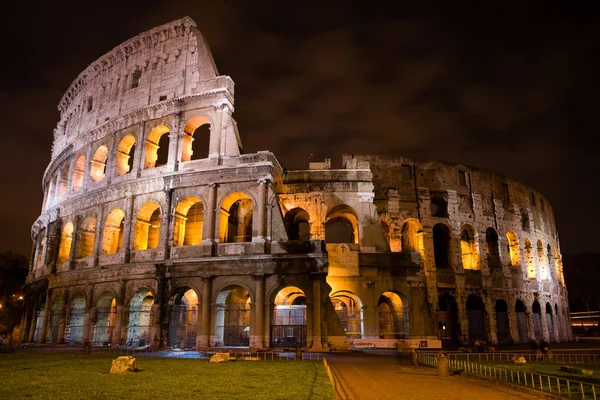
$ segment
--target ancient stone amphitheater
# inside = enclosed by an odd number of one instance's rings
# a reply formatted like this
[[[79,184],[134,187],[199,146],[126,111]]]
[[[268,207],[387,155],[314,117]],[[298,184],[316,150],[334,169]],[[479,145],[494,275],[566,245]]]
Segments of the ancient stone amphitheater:
[[[189,17],[141,33],[94,61],[74,80],[59,103],[60,119],[54,132],[53,154],[42,181],[45,196],[41,214],[32,227],[33,247],[21,333],[22,343],[205,349],[213,347],[294,348],[321,351],[358,347],[395,347],[398,340],[411,339],[469,343],[480,339],[489,343],[570,340],[567,297],[552,207],[540,193],[497,173],[443,162],[372,156],[342,156],[342,169],[332,169],[329,160],[311,163],[306,170],[285,171],[270,151],[244,154],[234,118],[234,82],[227,76],[219,75],[206,42]]]

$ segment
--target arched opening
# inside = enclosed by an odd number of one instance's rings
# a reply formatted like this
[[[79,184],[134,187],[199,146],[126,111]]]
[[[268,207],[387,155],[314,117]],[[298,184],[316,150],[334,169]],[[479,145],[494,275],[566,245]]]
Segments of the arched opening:
[[[399,295],[393,292],[388,291],[383,293],[378,300],[379,337],[381,339],[405,339],[410,335],[409,326],[408,309]]]
[[[337,315],[346,334],[349,339],[362,339],[364,335],[363,305],[359,297],[353,293],[348,291],[339,291],[330,295],[330,297]]]
[[[91,161],[90,176],[94,182],[99,182],[105,178],[106,170],[106,162],[108,153],[108,149],[106,145],[101,145],[95,152],[93,156]]]
[[[423,247],[422,242],[422,230],[420,224],[416,221],[412,220],[408,220],[403,223],[401,230],[401,244],[402,252],[422,252]]]
[[[517,237],[514,232],[510,231],[506,234],[507,238],[507,242],[509,257],[510,267],[520,268],[521,264],[520,255],[519,242]]]
[[[448,218],[448,206],[447,201],[444,197],[440,196],[433,196],[430,201],[430,208],[431,216],[443,218]]]
[[[173,348],[190,349],[195,349],[196,345],[197,325],[199,317],[198,298],[196,293],[193,289],[185,288],[177,291],[170,306],[168,340],[168,346]]]
[[[96,227],[96,218],[92,216],[87,216],[82,222],[78,230],[77,250],[76,254],[78,259],[86,258],[93,254],[95,237]]]
[[[63,311],[64,305],[61,300],[56,301],[55,299],[52,304],[51,311],[48,323],[48,334],[47,343],[54,344],[59,343],[60,339],[58,336],[59,334],[60,321]]]
[[[174,222],[173,241],[173,246],[179,246],[198,245],[202,243],[202,235],[204,211],[203,204],[198,198],[192,197],[187,197],[180,201],[175,210]]]
[[[45,309],[45,299],[40,305],[36,311],[35,328],[34,337],[34,341],[36,342],[40,341],[44,317]]]
[[[517,328],[519,337],[519,342],[524,343],[528,342],[528,335],[526,314],[526,310],[525,306],[523,302],[517,299],[516,303],[515,308],[517,324]]]
[[[499,248],[499,238],[497,232],[492,228],[488,228],[486,231],[486,252],[488,264],[489,268],[497,268],[501,267]]]
[[[335,207],[328,213],[325,224],[325,241],[328,243],[359,243],[358,221],[355,212],[348,206],[344,205],[340,205]]]
[[[72,242],[73,228],[73,223],[69,221],[65,225],[62,230],[60,238],[59,251],[57,259],[57,263],[62,263],[68,260],[70,256]]]
[[[141,207],[137,217],[134,238],[134,250],[142,250],[153,249],[158,247],[160,235],[161,215],[159,204],[152,202],[148,202]]]
[[[81,294],[74,296],[70,303],[69,316],[69,322],[66,331],[66,344],[79,344],[83,342],[84,325],[86,308],[86,298]]]
[[[465,225],[461,230],[461,236],[460,234],[461,244],[461,258],[464,270],[479,270],[479,260],[475,235],[473,228],[469,225]]]
[[[217,295],[216,302],[215,331],[215,346],[224,346],[245,347],[249,346],[250,332],[250,311],[251,299],[247,290],[239,286],[231,286],[224,289]]]
[[[527,238],[525,238],[524,241],[525,259],[527,267],[527,275],[529,279],[537,279],[537,273],[536,269],[534,252],[533,247],[531,241]]]
[[[508,304],[503,300],[501,299],[496,301],[495,308],[497,337],[498,343],[509,343],[511,340],[508,311]]]
[[[206,117],[198,116],[191,119],[184,128],[181,161],[187,161],[206,158],[209,156],[210,130],[209,120]]]
[[[457,307],[454,297],[447,293],[446,293],[438,298],[438,310],[437,314],[438,322],[438,334],[441,340],[445,343],[457,343],[460,337]]]
[[[219,238],[222,243],[245,242],[251,242],[253,234],[252,228],[253,222],[253,203],[249,196],[240,192],[229,194],[222,202],[220,212],[220,221]]]
[[[73,174],[72,181],[72,185],[73,191],[77,191],[82,187],[85,171],[86,158],[84,155],[80,155],[77,159],[74,169]]]
[[[543,280],[548,280],[549,278],[549,272],[548,268],[547,257],[544,252],[544,248],[543,244],[541,240],[537,240],[537,250],[538,262],[540,269],[540,278]]]
[[[38,233],[38,238],[42,238],[39,241],[39,245],[37,250],[37,254],[35,262],[36,269],[43,269],[44,267],[43,262],[44,264],[44,253],[46,245],[46,231],[47,230],[43,229]]]
[[[467,298],[466,304],[466,308],[468,319],[468,328],[469,340],[472,342],[476,340],[485,340],[486,336],[485,329],[485,307],[482,299],[479,296],[471,295]]]
[[[154,303],[154,297],[151,291],[141,290],[135,294],[131,300],[130,305],[128,331],[126,345],[132,347],[142,347],[150,345],[150,339],[149,335],[151,320],[151,310]]]
[[[280,290],[274,300],[273,317],[271,325],[271,347],[298,348],[302,348],[306,347],[306,298],[304,292],[297,287],[289,286]]]
[[[450,268],[450,232],[447,226],[443,224],[436,224],[433,228],[433,234],[434,256],[435,264],[436,268],[441,269],[446,268]]]
[[[136,140],[133,135],[126,135],[120,142],[117,149],[116,156],[116,174],[120,176],[124,175],[132,171],[135,155],[135,148]]]
[[[168,162],[169,144],[169,139],[170,131],[168,127],[164,125],[159,125],[150,131],[146,142],[146,146],[144,168],[148,169],[164,165]]]
[[[532,307],[533,317],[533,321],[534,333],[536,340],[540,341],[543,340],[543,333],[541,321],[541,308],[539,303],[536,299],[533,303]]]
[[[110,213],[106,220],[104,230],[104,234],[102,246],[102,254],[113,254],[121,250],[123,240],[124,218],[124,212],[120,209],[113,209]]]
[[[63,167],[60,175],[60,179],[58,182],[58,196],[60,199],[64,198],[65,194],[67,193],[67,189],[70,169],[70,166],[67,162]]]
[[[310,218],[308,212],[301,208],[294,208],[286,213],[285,218],[285,222],[288,234],[289,240],[293,240],[306,241],[310,240],[310,226],[309,222]]]
[[[115,324],[116,312],[116,299],[111,293],[104,293],[98,300],[96,304],[96,321],[94,326],[93,343],[97,346],[106,346],[111,344],[113,340],[113,332]]]
[[[546,323],[550,341],[555,341],[554,328],[552,309],[550,303],[546,303],[546,314],[545,312]]]

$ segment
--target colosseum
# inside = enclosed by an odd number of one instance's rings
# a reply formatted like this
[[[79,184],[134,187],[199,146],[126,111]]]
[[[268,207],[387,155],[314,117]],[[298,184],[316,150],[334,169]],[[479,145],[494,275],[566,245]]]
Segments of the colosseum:
[[[21,330],[21,343],[196,349],[243,346],[252,349],[300,348],[310,352],[366,347],[395,348],[399,341],[468,344],[478,340],[488,343],[571,340],[567,298],[553,210],[542,194],[500,174],[459,164],[369,155],[342,155],[342,168],[332,170],[330,159],[310,163],[304,170],[285,170],[270,151],[244,154],[234,114],[234,83],[230,77],[218,74],[211,52],[193,20],[186,17],[144,32],[114,48],[80,73],[60,100],[51,158],[43,179],[44,200],[41,214],[32,227],[33,246]]]

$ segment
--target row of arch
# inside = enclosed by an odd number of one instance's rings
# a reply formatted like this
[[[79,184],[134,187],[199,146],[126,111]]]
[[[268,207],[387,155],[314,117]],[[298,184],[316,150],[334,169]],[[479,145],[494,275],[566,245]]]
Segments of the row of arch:
[[[128,174],[136,168],[136,152],[143,151],[139,164],[139,169],[150,169],[167,164],[170,157],[170,140],[175,137],[167,125],[161,124],[150,130],[147,134],[141,150],[136,136],[131,133],[124,135],[111,153],[108,143],[98,145],[90,155],[88,161],[85,154],[81,154],[73,161],[66,161],[49,183],[46,194],[46,201],[49,206],[69,196],[69,192],[78,192],[84,184],[87,175],[92,182],[99,182],[105,179],[109,170],[109,162],[112,163],[112,176],[122,176]],[[206,116],[196,116],[186,122],[181,137],[181,152],[177,160],[183,162],[209,157],[210,121]]]
[[[116,296],[111,292],[104,292],[98,298],[91,312],[86,306],[86,296],[82,293],[76,294],[67,305],[55,300],[49,308],[43,301],[35,314],[33,341],[37,342],[79,344],[88,341],[98,346],[120,344],[131,347],[150,346],[153,326],[157,323],[153,310],[155,296],[150,289],[141,288],[131,297],[128,310],[125,317],[118,315],[118,304]],[[250,346],[252,297],[245,287],[230,284],[218,292],[214,298],[215,306],[212,311],[213,346]],[[287,286],[278,291],[272,303],[269,324],[270,347],[307,347],[307,299],[302,289],[294,286]],[[196,290],[183,286],[175,291],[169,302],[168,310],[168,329],[166,345],[175,348],[196,348],[202,311]],[[377,325],[380,339],[400,339],[409,337],[409,321],[407,304],[398,293],[390,291],[381,294],[378,302]],[[361,301],[353,292],[339,291],[331,295],[335,310],[349,339],[364,338],[363,306]],[[50,312],[47,321],[46,337],[42,337],[45,312]]]
[[[531,240],[525,236],[524,240],[523,253],[528,279],[538,279],[538,266],[541,280],[550,280],[552,272],[557,279],[563,282],[562,260],[556,248],[552,249],[549,243],[544,249],[542,241],[538,240],[534,250]],[[463,268],[469,270],[480,270],[479,244],[475,230],[469,225],[464,225],[460,231],[460,254]],[[450,229],[444,224],[438,223],[433,228],[434,259],[436,268],[451,268],[452,254]],[[490,269],[501,267],[500,241],[497,232],[492,228],[487,228],[485,238],[485,253]],[[521,268],[523,264],[521,258],[521,249],[518,238],[514,232],[510,231],[506,235],[506,254],[508,258],[508,265],[515,268]]]
[[[517,342],[524,343],[534,340],[540,341],[545,340],[543,328],[545,324],[548,335],[547,339],[551,341],[558,341],[567,339],[566,333],[559,319],[559,309],[556,303],[553,308],[549,301],[545,303],[544,313],[538,300],[534,300],[531,306],[531,312],[528,312],[524,302],[520,300],[516,300],[513,310],[514,316],[513,322],[511,322],[509,307],[506,301],[502,299],[497,299],[494,306],[497,343]],[[452,295],[445,293],[438,298],[438,334],[443,341],[453,343],[465,341],[461,336],[467,334],[470,342],[488,339],[489,321],[485,305],[481,297],[476,295],[470,295],[467,299],[465,305],[467,323],[461,327],[456,301]],[[512,328],[511,324],[516,324]]]
[[[235,192],[226,196],[222,201],[219,215],[220,221],[219,241],[224,243],[235,242],[250,242],[252,238],[252,228],[254,203],[248,194],[240,192]],[[183,198],[176,206],[174,212],[173,238],[172,245],[177,246],[198,245],[202,243],[203,235],[204,213],[205,208],[202,199],[191,196]],[[97,230],[97,220],[95,216],[86,216],[79,224],[77,232],[77,240],[74,249],[73,244],[74,225],[72,221],[68,221],[63,227],[60,236],[57,262],[62,263],[71,258],[81,259],[91,256],[94,252]],[[163,223],[161,206],[157,202],[152,201],[142,204],[136,216],[133,237],[133,250],[156,249],[159,245],[161,227]],[[102,242],[101,240],[101,255],[113,254],[123,249],[125,230],[125,214],[122,209],[117,208],[110,211],[104,222]],[[40,265],[43,251],[39,251],[37,264]]]

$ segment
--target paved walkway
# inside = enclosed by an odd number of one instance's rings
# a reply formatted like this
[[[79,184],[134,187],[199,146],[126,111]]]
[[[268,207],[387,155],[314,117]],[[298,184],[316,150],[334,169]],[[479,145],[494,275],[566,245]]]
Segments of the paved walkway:
[[[326,355],[327,362],[341,386],[340,392],[348,399],[354,400],[421,399],[466,400],[470,399],[503,400],[510,399],[539,399],[540,397],[467,376],[453,375],[446,377],[437,377],[437,371],[433,368],[421,366],[417,367],[400,364],[394,356],[354,353],[350,354],[334,354]]]

